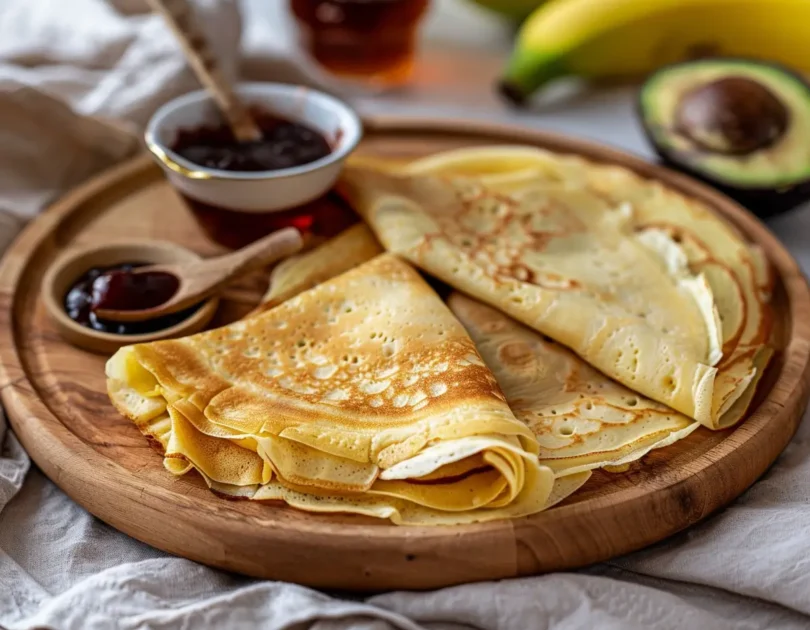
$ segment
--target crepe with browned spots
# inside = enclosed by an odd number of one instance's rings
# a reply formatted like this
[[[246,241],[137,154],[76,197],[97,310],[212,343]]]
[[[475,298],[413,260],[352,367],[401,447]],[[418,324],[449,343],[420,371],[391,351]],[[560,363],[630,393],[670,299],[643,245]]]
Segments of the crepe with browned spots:
[[[617,167],[602,167],[574,158],[522,147],[491,147],[442,153],[387,173],[364,165],[348,168],[341,189],[374,230],[384,246],[457,289],[492,306],[570,348],[591,365],[624,385],[715,429],[729,426],[742,417],[770,355],[767,265],[729,226],[697,203]]]
[[[260,315],[192,337],[124,347],[107,362],[108,391],[115,406],[164,447],[166,468],[178,475],[197,469],[216,492],[262,500],[281,500],[305,510],[356,512],[407,524],[474,522],[530,514],[544,508],[552,495],[553,471],[537,462],[537,443],[529,429],[513,415],[498,385],[461,324],[413,268],[387,253],[297,296]],[[566,481],[566,487],[577,487],[586,475]]]

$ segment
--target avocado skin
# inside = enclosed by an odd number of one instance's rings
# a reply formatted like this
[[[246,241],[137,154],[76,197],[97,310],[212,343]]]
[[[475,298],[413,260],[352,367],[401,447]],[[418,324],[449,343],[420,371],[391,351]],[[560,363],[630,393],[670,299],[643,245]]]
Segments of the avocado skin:
[[[789,187],[781,189],[767,188],[744,188],[731,185],[717,180],[704,173],[686,166],[657,143],[644,113],[643,101],[644,84],[638,91],[635,106],[635,111],[647,141],[659,156],[661,165],[689,176],[706,184],[734,200],[760,218],[768,218],[790,211],[810,200],[810,179],[797,182]],[[764,66],[769,66],[794,77],[807,84],[807,80],[799,73],[778,63],[744,58],[719,58],[719,62],[727,61],[748,63]],[[680,66],[710,63],[712,59],[672,63],[659,69],[654,75]]]
[[[706,184],[734,200],[757,216],[764,219],[789,211],[810,200],[810,181],[801,182],[787,189],[777,190],[765,188],[751,189],[743,189],[723,184],[712,179],[699,172],[688,168],[670,159],[656,148],[661,165],[689,176]]]

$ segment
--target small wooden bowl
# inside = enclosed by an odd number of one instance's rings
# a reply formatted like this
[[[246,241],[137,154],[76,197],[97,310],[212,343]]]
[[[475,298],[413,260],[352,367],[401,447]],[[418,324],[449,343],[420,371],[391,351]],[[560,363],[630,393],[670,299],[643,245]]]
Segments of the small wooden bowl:
[[[219,297],[209,298],[198,310],[176,325],[150,333],[131,335],[124,335],[97,331],[78,324],[67,315],[64,308],[64,299],[74,282],[93,267],[107,267],[130,262],[158,263],[191,262],[201,259],[196,253],[169,242],[143,239],[137,240],[117,241],[73,251],[59,259],[50,267],[43,280],[41,295],[49,314],[62,336],[71,344],[96,353],[113,353],[122,346],[188,335],[201,331],[212,318],[219,304]]]

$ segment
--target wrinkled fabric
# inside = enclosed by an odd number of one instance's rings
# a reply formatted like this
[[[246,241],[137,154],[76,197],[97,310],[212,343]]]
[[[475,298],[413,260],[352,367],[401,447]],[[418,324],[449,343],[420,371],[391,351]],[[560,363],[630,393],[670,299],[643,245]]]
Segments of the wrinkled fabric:
[[[161,104],[174,97],[200,87],[186,66],[180,49],[161,17],[150,13],[146,0],[1,0],[0,5],[0,201],[0,213],[7,212],[26,219],[33,216],[58,195],[139,149],[138,131]],[[200,22],[220,60],[225,76],[237,75],[241,20],[235,0],[197,0],[194,5]],[[12,228],[0,218],[0,245],[4,244]]]
[[[152,14],[145,0],[3,0],[0,6],[0,79],[30,86],[59,97],[80,114],[118,118],[140,126],[144,125],[155,109],[174,96],[199,88],[197,81],[187,69],[178,44],[160,16]],[[226,76],[234,76],[239,62],[238,54],[241,22],[236,0],[194,0],[196,15]]]
[[[690,530],[641,552],[577,572],[454,587],[425,593],[394,592],[368,597],[319,592],[295,585],[239,577],[168,555],[128,537],[87,514],[34,467],[0,413],[0,627],[16,630],[198,629],[207,628],[290,630],[546,630],[678,630],[710,628],[719,630],[798,629],[810,627],[810,431],[806,422],[784,454],[764,477],[730,507]],[[3,0],[0,4],[0,251],[4,250],[26,221],[63,192],[138,150],[136,131],[160,103],[196,86],[163,23],[146,13],[142,0]],[[196,6],[207,18],[211,36],[228,72],[236,69],[240,18],[236,1],[198,0]],[[807,270],[810,266],[810,207],[774,221],[772,226]]]

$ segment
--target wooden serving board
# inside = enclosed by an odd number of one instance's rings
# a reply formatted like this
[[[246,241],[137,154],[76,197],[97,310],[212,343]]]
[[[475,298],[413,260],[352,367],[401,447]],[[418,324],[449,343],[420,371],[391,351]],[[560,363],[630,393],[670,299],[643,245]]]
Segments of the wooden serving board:
[[[320,587],[356,590],[422,589],[578,567],[641,548],[686,528],[731,501],[763,474],[793,436],[808,400],[810,340],[810,291],[796,263],[764,225],[729,200],[688,179],[607,148],[523,128],[440,121],[379,119],[368,122],[362,153],[409,158],[459,146],[492,143],[526,143],[621,164],[704,201],[764,247],[778,275],[775,300],[778,353],[762,384],[752,413],[738,428],[720,433],[700,429],[674,446],[652,452],[624,473],[597,472],[581,491],[548,512],[521,519],[458,527],[408,528],[357,516],[311,515],[288,508],[217,498],[195,474],[177,478],[164,471],[161,459],[131,423],[117,414],[105,396],[104,357],[86,353],[63,342],[48,319],[38,294],[44,271],[56,257],[71,247],[119,237],[152,237],[172,240],[206,255],[220,251],[203,236],[185,205],[146,156],[116,167],[63,199],[30,225],[12,246],[0,269],[0,389],[13,428],[39,467],[74,500],[114,527],[157,548],[207,564],[248,574]],[[264,290],[266,279],[252,278],[234,287],[225,295],[218,322],[228,322],[250,310]]]

